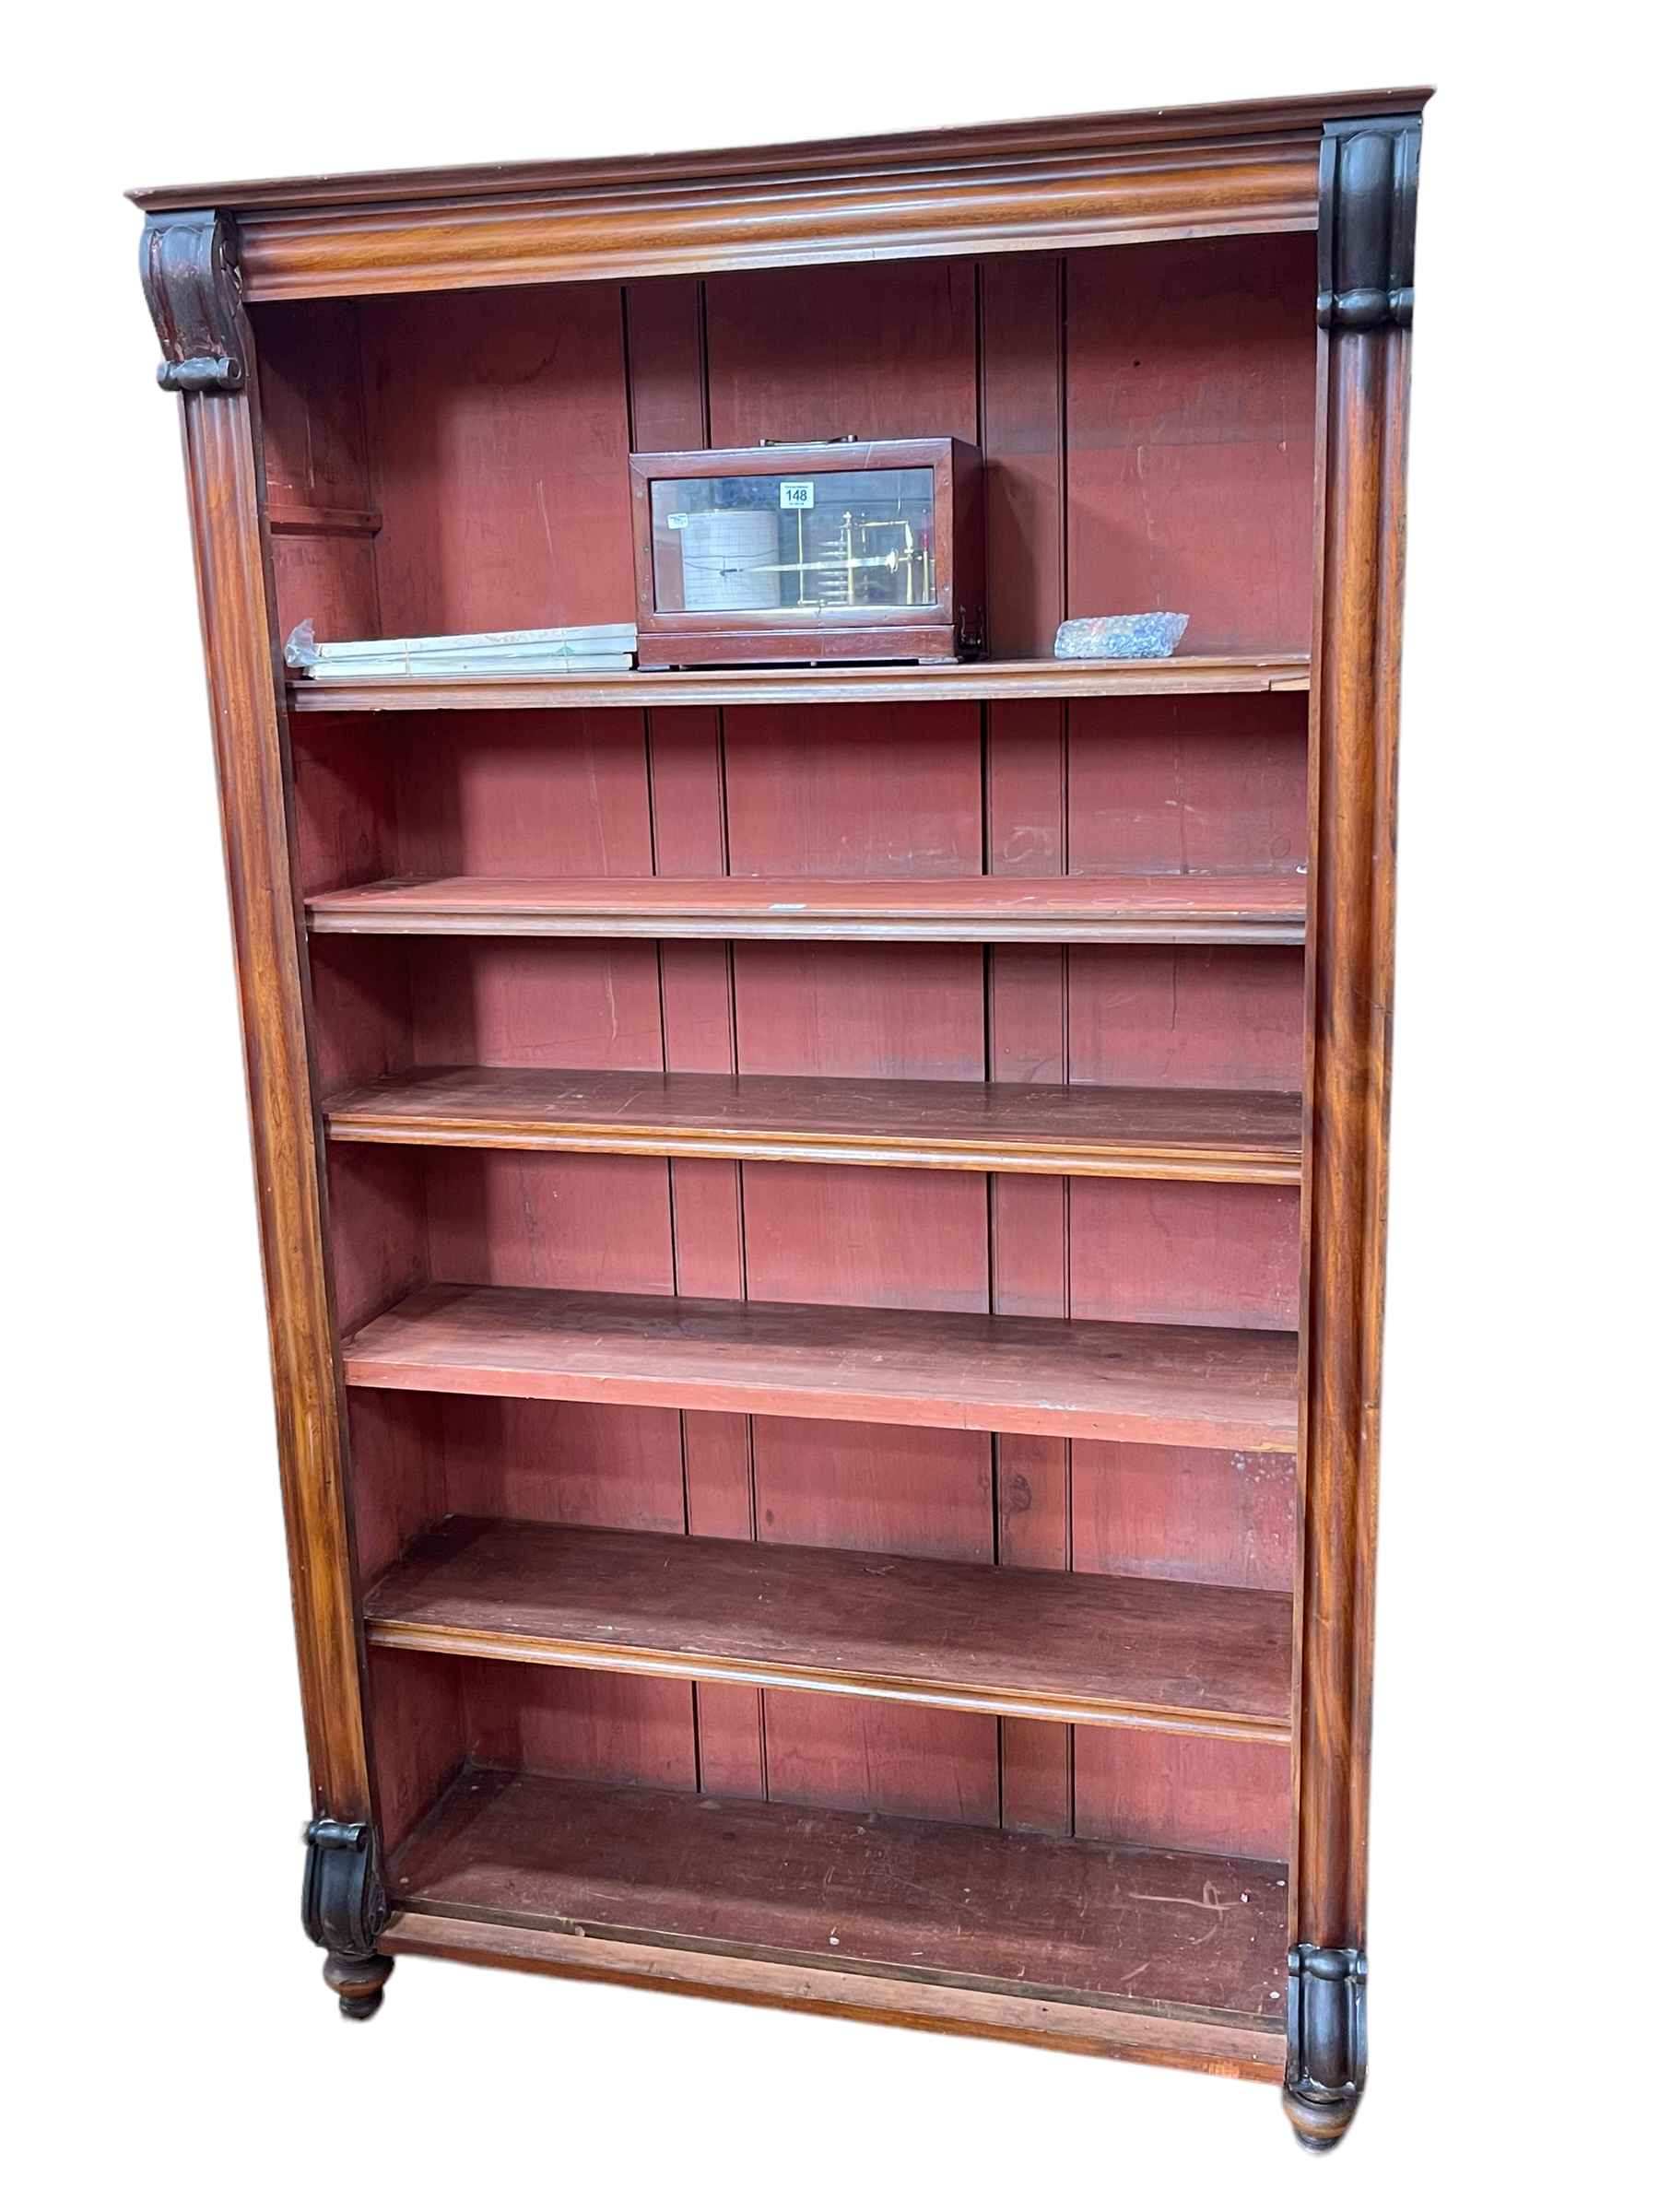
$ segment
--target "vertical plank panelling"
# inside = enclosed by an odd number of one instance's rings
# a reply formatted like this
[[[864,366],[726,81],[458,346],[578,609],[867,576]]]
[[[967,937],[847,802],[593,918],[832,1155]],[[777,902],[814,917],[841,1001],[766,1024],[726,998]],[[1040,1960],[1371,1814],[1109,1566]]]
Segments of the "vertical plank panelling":
[[[428,1276],[429,1252],[426,1239],[419,1159],[394,1147],[332,1147],[324,1159],[330,1210],[329,1263],[336,1327],[342,1335],[359,1328],[422,1284]],[[360,1157],[383,1150],[384,1158]]]
[[[1077,1182],[1072,1187],[1072,1308],[1078,1315],[1277,1327],[1295,1325],[1299,1255],[1298,1194],[1280,1190]],[[1270,951],[1192,955],[1082,949],[1070,956],[1070,1071],[1077,1081],[1195,1082],[1292,1088],[1291,1010],[1300,996],[1300,959]],[[1072,1446],[1072,1560],[1077,1571],[1133,1571],[1222,1582],[1255,1579],[1276,1587],[1284,1571],[1288,1463],[1224,1461],[1167,1450],[1131,1453],[1087,1442]],[[1075,1739],[1075,1818],[1079,1835],[1282,1857],[1289,1814],[1289,1756],[1272,1747],[1172,1739],[1114,1730],[1077,1730]],[[1092,738],[1104,758],[1082,771],[1104,779],[1112,762],[1110,734],[1076,731],[1072,776]],[[1110,808],[1072,814],[1074,834],[1112,818]]]
[[[480,938],[429,941],[414,948],[416,1056],[419,1064],[653,1069],[662,1064],[659,983],[654,948],[647,942],[628,940],[547,941]]]
[[[992,872],[1064,872],[1062,710],[1042,706],[995,710],[992,714],[988,777],[988,853]],[[1069,1184],[1063,1180],[1001,1176],[991,1178],[993,1303],[997,1312],[1064,1316],[1068,1309]],[[1064,949],[1032,947],[993,952],[988,961],[990,1077],[998,1080],[1064,1080],[1066,1056]],[[1003,1435],[995,1440],[998,1559],[1006,1566],[1064,1569],[1070,1564],[1069,1507],[1071,1444],[1063,1441]],[[1071,1731],[1051,1724],[1006,1719],[1002,1724],[1004,1824],[1065,1833],[1071,1826]]]
[[[405,1652],[371,1648],[365,1653],[365,1688],[373,1731],[376,1792],[382,1848],[390,1854],[425,1813],[466,1756],[467,1736],[463,1698],[463,1671],[460,1662]]]
[[[427,1394],[359,1391],[347,1393],[352,1456],[352,1523],[360,1578],[365,1588],[390,1565],[414,1535],[441,1518],[449,1508],[444,1481],[443,1401]]]
[[[1280,1747],[1175,1736],[1111,1727],[1076,1730],[1076,1825],[1082,1837],[1176,1849],[1212,1851],[1283,1863],[1290,1821],[1290,1753]]]
[[[1067,957],[1068,1040],[1074,1081],[1161,1088],[1296,1091],[1301,1079],[1302,961],[1297,950],[1267,947],[1193,950],[1129,947],[1077,947]]]
[[[635,450],[686,450],[704,445],[707,436],[707,394],[702,348],[702,290],[694,279],[631,286],[627,298],[629,413]],[[726,871],[723,731],[718,712],[664,711],[649,717],[653,865],[663,874],[719,875]],[[677,1160],[670,1168],[676,1284],[680,1295],[741,1298],[744,1294],[740,1174],[732,1162]],[[735,1066],[730,950],[725,945],[664,942],[658,948],[663,1065],[688,1071],[731,1072]],[[679,1416],[684,1524],[689,1534],[747,1539],[754,1531],[751,1424],[743,1417],[690,1412]],[[693,1689],[699,1785],[712,1793],[759,1798],[766,1794],[761,1692],[730,1685],[699,1684]]]
[[[702,355],[702,287],[695,278],[670,278],[639,283],[626,287],[628,393],[633,450],[640,452],[688,451],[706,445],[707,397]]]
[[[726,762],[731,871],[735,877],[772,873],[840,877],[969,875],[981,870],[979,711],[952,702],[916,705],[730,710],[726,715]]]
[[[987,464],[987,585],[992,649],[1010,655],[1047,653],[1065,609],[1063,265],[1057,259],[992,259],[981,266],[982,441]],[[1061,875],[1066,871],[1065,707],[1008,702],[986,709],[985,866],[993,874]],[[1065,1081],[1065,951],[1061,947],[993,949],[986,957],[987,1075],[994,1080]],[[997,1312],[1064,1316],[1067,1310],[1068,1186],[1058,1179],[990,1178],[992,1295]],[[994,1439],[997,1558],[1007,1566],[1063,1569],[1070,1564],[1068,1510],[1071,1447],[1066,1441],[1005,1436]],[[1007,1719],[1001,1724],[1001,1816],[1005,1825],[1064,1833],[1071,1827],[1071,1731],[1053,1724]]]
[[[1050,256],[991,256],[981,265],[982,368],[981,441],[986,464],[986,524],[989,650],[997,658],[1043,657],[1053,653],[1055,629],[1065,615],[1064,264]]]
[[[290,743],[294,865],[300,892],[397,873],[397,747],[377,729],[357,735],[333,718]],[[327,1152],[328,1261],[338,1329],[359,1326],[428,1278],[429,1264],[420,1163],[411,1157],[352,1158],[350,1148]],[[320,1094],[409,1065],[414,1056],[409,948],[395,943],[347,943],[308,947],[312,992],[310,1038],[314,1079]],[[394,1548],[433,1514],[428,1487],[441,1476],[441,1424],[430,1408],[421,1435],[431,1464],[429,1478],[419,1467],[408,1428],[354,1412],[351,1500],[354,1525]],[[316,466],[327,468],[330,441],[322,439]],[[407,1505],[399,1494],[413,1484]]]
[[[435,716],[400,735],[399,865],[405,873],[649,875],[653,859],[645,717],[609,712],[560,717],[555,734],[538,715]],[[675,1286],[669,1168],[661,1160],[459,1151],[421,1156],[431,1274],[437,1278],[668,1293]],[[663,1065],[662,992],[655,947],[641,942],[558,943],[482,938],[431,941],[412,948],[413,1057],[417,1062],[618,1068]],[[684,1530],[685,1488],[678,1417],[660,1409],[548,1406],[451,1398],[444,1410],[448,1510],[612,1526]],[[691,1690],[682,1684],[602,1685],[573,1671],[466,1668],[461,1677],[476,1754],[615,1779],[677,1780],[696,1772]]]
[[[579,1524],[683,1532],[684,1512],[678,1417],[669,1410],[455,1398],[445,1401],[445,1465],[449,1511]],[[604,1677],[569,1670],[481,1665],[461,1670],[472,1758],[589,1778],[691,1786],[696,1771],[692,1691],[687,1684]],[[618,1202],[618,1218],[631,1220],[639,1207]]]
[[[634,604],[626,464],[628,435],[620,287],[588,284],[472,292],[462,314],[441,295],[377,297],[359,305],[371,441],[382,527],[375,545],[382,614],[388,634],[407,635],[628,619]]]
[[[729,845],[733,872],[836,876],[978,872],[982,842],[978,715],[949,710],[893,717],[728,717],[727,777]],[[753,1296],[982,1312],[987,1301],[985,1194],[982,1178],[761,1166],[744,1171],[747,1290]],[[983,1075],[982,960],[970,947],[743,947],[736,967],[738,1063],[834,1073],[978,1077]],[[994,1546],[986,1440],[945,1436],[920,1454],[884,1430],[853,1428],[796,1455],[795,1424],[757,1423],[754,1436],[758,1533],[826,1543],[877,1542],[897,1551],[991,1559]],[[814,1802],[994,1819],[998,1802],[995,1724],[981,1717],[773,1694],[767,1699],[767,1764],[771,1793]],[[971,400],[972,326],[969,323],[966,395]],[[786,955],[748,961],[748,949]]]
[[[398,722],[400,869],[406,874],[648,875],[651,871],[651,824],[643,714],[619,708],[589,712],[564,711],[550,721],[546,713],[507,712],[407,716]]]
[[[1307,859],[1306,699],[1294,694],[1237,697],[1074,700],[1069,709],[1072,742],[1068,806],[1078,874],[1305,873]]]
[[[768,1794],[780,1801],[995,1826],[999,1818],[995,1722],[978,1715],[928,1711],[896,1703],[774,1690],[766,1695]]]
[[[1305,636],[1309,403],[1300,241],[1265,241],[1236,252],[1204,245],[1073,257],[1067,265],[1066,556],[1071,614],[1171,607],[1192,614],[1188,650],[1250,650],[1298,644]],[[1072,873],[1296,871],[1307,865],[1305,705],[1297,699],[1076,702],[1069,711],[1065,791],[1067,865]],[[1077,1082],[1289,1089],[1299,1085],[1300,957],[1265,949],[1198,952],[1077,947],[1066,960],[1068,1076]],[[1071,1187],[1071,1308],[1077,1315],[1278,1328],[1295,1325],[1299,1256],[1298,1194],[1281,1190],[1077,1182]],[[1287,1461],[1075,1443],[1070,1456],[1073,1568],[1284,1587],[1290,1472]],[[1268,1747],[1093,1729],[1075,1732],[1074,1815],[1079,1835],[1282,1856],[1290,1805],[1288,1755]]]
[[[681,1534],[684,1524],[677,1416],[670,1410],[456,1396],[446,1403],[445,1435],[448,1508],[455,1513]]]
[[[298,888],[301,894],[363,882],[398,872],[401,863],[397,828],[398,785],[403,756],[395,726],[363,718],[329,716],[297,719],[290,731],[292,811]]]
[[[979,1078],[982,1066],[983,959],[979,948],[962,946],[754,945],[735,946],[737,1049],[745,1073],[881,1076],[929,1080]]]
[[[1288,276],[1275,244],[1244,264],[1207,252],[1195,262],[1213,295],[1242,300],[1243,358],[1218,361],[1132,252],[1122,299],[1103,288],[1095,257],[733,276],[637,285],[577,316],[561,367],[536,354],[535,313],[500,308],[507,359],[560,391],[549,475],[577,511],[606,452],[797,436],[947,432],[979,439],[989,461],[987,556],[995,650],[1043,653],[1063,614],[1130,603],[1101,591],[1194,557],[1195,518],[1218,483],[1227,524],[1213,623],[1270,630],[1272,608],[1252,564],[1295,530],[1287,458],[1255,450],[1296,420],[1278,318]],[[402,765],[394,834],[403,872],[889,875],[1305,867],[1305,712],[1298,700],[1247,700],[569,715],[550,747],[543,717],[444,718]],[[481,1279],[937,1308],[1288,1326],[1296,1301],[1293,1194],[1188,1186],[497,1155],[429,1159],[426,1199],[434,1271]],[[417,947],[411,1053],[425,1060],[1292,1088],[1299,1075],[1300,963],[1281,953],[870,946],[480,943]],[[1287,1491],[1280,1463],[710,1416],[466,1406],[450,1422],[451,1508],[1051,1566],[1278,1583]],[[477,1740],[536,1764],[1045,1829],[1252,1846],[1282,1813],[1282,1762],[1252,1751],[1048,1727],[727,1688],[622,1685],[514,1673],[468,1707]],[[413,555],[418,426],[385,385],[386,347],[408,303],[382,303],[372,343],[406,596],[446,588],[448,548]],[[486,415],[514,452],[535,412],[472,356],[433,371],[467,478]],[[1192,451],[1123,459],[1119,384],[1134,425],[1205,396]],[[627,402],[578,425],[562,422],[616,344]],[[374,990],[341,969],[340,1001]],[[373,782],[369,754],[335,772]],[[556,548],[535,558],[559,589]],[[319,778],[319,851],[330,797]]]
[[[428,1152],[427,1196],[432,1273],[439,1280],[671,1296],[674,1279],[667,1177],[655,1159],[433,1148]]]
[[[374,557],[373,506],[356,305],[347,300],[270,306],[257,310],[264,453],[268,507],[287,510],[290,524],[303,512],[307,526],[274,534],[270,541],[280,636],[309,618],[321,639],[335,640],[382,635]]]
[[[666,1294],[674,1285],[668,1179],[661,1160],[455,1152],[429,1154],[427,1199],[433,1274],[445,1279]],[[618,1525],[683,1528],[683,1475],[677,1419],[657,1408],[600,1408],[585,1419],[573,1408],[512,1408],[498,1428],[480,1435],[477,1405],[453,1398],[447,1406],[446,1446],[457,1467],[456,1497],[465,1500],[475,1484],[500,1483],[503,1501]],[[553,1669],[482,1666],[465,1672],[466,1712],[475,1757],[563,1774],[695,1786],[697,1753],[690,1686]],[[487,1477],[480,1465],[493,1457],[498,1471]]]
[[[1230,1586],[1287,1591],[1292,1587],[1294,1561],[1295,1471],[1291,1456],[1080,1441],[1074,1445],[1073,1515],[1077,1556],[1090,1571],[1134,1574]]]
[[[1234,1328],[1294,1330],[1300,1292],[1299,1192],[1287,1187],[1079,1178],[1071,1186],[1072,1311],[1080,1318]]]
[[[1067,262],[1067,467],[1070,609],[1074,615],[1164,609],[1191,615],[1182,650],[1198,653],[1306,651],[1312,602],[1314,380],[1308,312],[1315,290],[1312,237],[1293,235],[1106,249],[1072,255]]]
[[[987,1302],[984,1181],[981,1177],[765,1164],[744,1171],[747,1286],[751,1297],[982,1312]],[[755,1422],[756,1523],[761,1538],[871,1547],[904,1554],[990,1559],[994,1555],[988,1439],[835,1423],[833,1435],[795,1420]],[[901,1706],[770,1693],[766,1700],[768,1780],[771,1794],[804,1802],[995,1820],[998,1802],[995,1722],[977,1715],[925,1712]]]
[[[405,735],[399,797],[399,873],[648,875],[653,862],[644,716],[609,712],[560,715],[553,735],[544,715],[497,713],[422,718]],[[420,1063],[657,1068],[661,1064],[660,1005],[654,950],[649,944],[606,941],[556,943],[482,938],[432,942],[415,948],[415,1058]]]
[[[715,447],[756,444],[759,440],[812,441],[853,434],[864,439],[933,436],[975,437],[978,418],[975,316],[976,272],[971,261],[836,265],[725,274],[708,279],[707,310],[710,442]]]
[[[692,1688],[689,1684],[577,1670],[483,1662],[464,1665],[471,1757],[480,1763],[582,1779],[693,1790],[697,1780]]]
[[[687,711],[653,713],[651,735],[656,864],[665,874],[722,874],[725,868],[721,733],[716,713]],[[681,1295],[739,1298],[745,1295],[740,1169],[728,1161],[677,1160],[671,1166],[677,1284]],[[660,948],[665,1065],[690,1071],[729,1072],[735,1067],[730,947],[722,944],[665,943]],[[690,1412],[681,1416],[686,1528],[694,1535],[747,1538],[754,1531],[751,1426],[745,1417]],[[696,1688],[700,1782],[711,1792],[759,1798],[765,1793],[761,1692],[735,1686],[702,1684]]]

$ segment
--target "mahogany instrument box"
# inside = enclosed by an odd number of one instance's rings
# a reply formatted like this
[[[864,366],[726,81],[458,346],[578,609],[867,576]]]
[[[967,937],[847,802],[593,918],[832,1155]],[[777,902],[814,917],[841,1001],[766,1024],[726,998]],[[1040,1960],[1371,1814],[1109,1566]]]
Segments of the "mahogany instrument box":
[[[981,457],[977,448],[953,438],[865,440],[844,438],[816,444],[764,443],[744,449],[631,454],[629,462],[641,667],[853,662],[945,662],[977,657],[984,637],[984,537]]]

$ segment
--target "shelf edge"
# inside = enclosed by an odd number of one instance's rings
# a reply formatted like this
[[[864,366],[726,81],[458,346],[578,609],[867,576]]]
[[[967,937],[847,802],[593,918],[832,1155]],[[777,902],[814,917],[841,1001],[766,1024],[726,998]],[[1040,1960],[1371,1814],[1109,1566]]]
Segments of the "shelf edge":
[[[304,714],[509,710],[640,710],[658,705],[753,706],[1052,700],[1065,700],[1261,695],[1281,691],[1307,693],[1312,681],[1309,655],[1284,653],[1254,656],[1193,656],[1189,659],[1101,665],[1046,660],[969,663],[947,668],[846,665],[815,669],[639,670],[605,677],[566,674],[292,679],[287,684],[290,711]]]
[[[365,909],[322,908],[307,901],[307,924],[312,935],[641,938],[664,940],[1088,944],[1302,947],[1307,929],[1302,919],[1231,922],[1208,918],[1182,921],[995,918],[851,921],[796,916],[641,914],[618,909],[547,916],[520,912],[488,914],[440,908],[399,910],[392,919]]]
[[[419,1954],[575,1979],[622,1983],[663,1991],[1019,2042],[1275,2084],[1282,2083],[1285,2048],[1283,2024],[1241,2025],[1228,2016],[1178,2016],[972,1989],[939,1978],[912,1980],[884,1973],[731,1954],[712,1945],[644,1943],[565,1932],[532,1923],[468,1918],[435,1900],[394,1900],[394,1912],[377,1947],[388,1955]]]
[[[349,1342],[343,1349],[344,1380],[351,1387],[569,1404],[615,1404],[793,1418],[836,1419],[954,1432],[1049,1436],[1077,1441],[1134,1442],[1283,1456],[1296,1452],[1298,1434],[1294,1415],[1277,1423],[1061,1407],[1053,1411],[977,1399],[952,1417],[943,1401],[917,1396],[860,1397],[857,1411],[841,1410],[838,1393],[830,1385],[768,1391],[739,1383],[688,1382],[684,1377],[630,1378],[626,1390],[602,1377],[499,1366],[486,1370],[429,1360],[403,1362],[355,1350]]]
[[[775,1662],[763,1665],[700,1654],[694,1658],[646,1647],[598,1645],[582,1641],[495,1630],[416,1625],[366,1614],[364,1625],[368,1643],[383,1648],[675,1680],[721,1682],[845,1696],[923,1707],[1285,1747],[1292,1743],[1291,1724],[1245,1715],[1035,1692],[946,1687],[895,1676],[864,1675]]]
[[[895,1139],[783,1135],[745,1137],[677,1131],[624,1133],[484,1122],[417,1123],[359,1113],[338,1113],[324,1105],[324,1124],[332,1142],[643,1157],[802,1162],[952,1171],[1296,1186],[1300,1181],[1300,1155],[1291,1152],[1120,1148],[1083,1153],[1059,1146],[1008,1147],[910,1143]]]

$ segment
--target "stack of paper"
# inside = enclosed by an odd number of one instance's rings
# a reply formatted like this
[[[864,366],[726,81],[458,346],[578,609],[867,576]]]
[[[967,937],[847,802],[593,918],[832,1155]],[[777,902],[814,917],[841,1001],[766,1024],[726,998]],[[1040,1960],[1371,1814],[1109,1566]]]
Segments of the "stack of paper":
[[[393,677],[465,677],[559,673],[615,673],[632,668],[638,631],[631,622],[448,636],[317,643],[312,622],[307,619],[291,633],[284,652],[288,665],[317,681],[340,682]]]

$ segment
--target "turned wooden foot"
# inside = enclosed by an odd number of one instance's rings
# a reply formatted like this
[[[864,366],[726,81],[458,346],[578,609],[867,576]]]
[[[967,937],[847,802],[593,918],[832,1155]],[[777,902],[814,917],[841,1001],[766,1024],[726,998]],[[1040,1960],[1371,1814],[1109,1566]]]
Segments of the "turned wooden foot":
[[[354,1958],[330,1952],[322,1970],[326,1983],[338,1996],[340,2013],[348,2019],[365,2020],[372,2017],[382,2005],[384,1984],[393,1971],[394,1960],[380,1955]]]
[[[1287,2088],[1283,2096],[1283,2106],[1300,2145],[1312,2155],[1323,2155],[1335,2148],[1344,2137],[1357,2112],[1359,2100],[1358,2094],[1317,2100]]]

